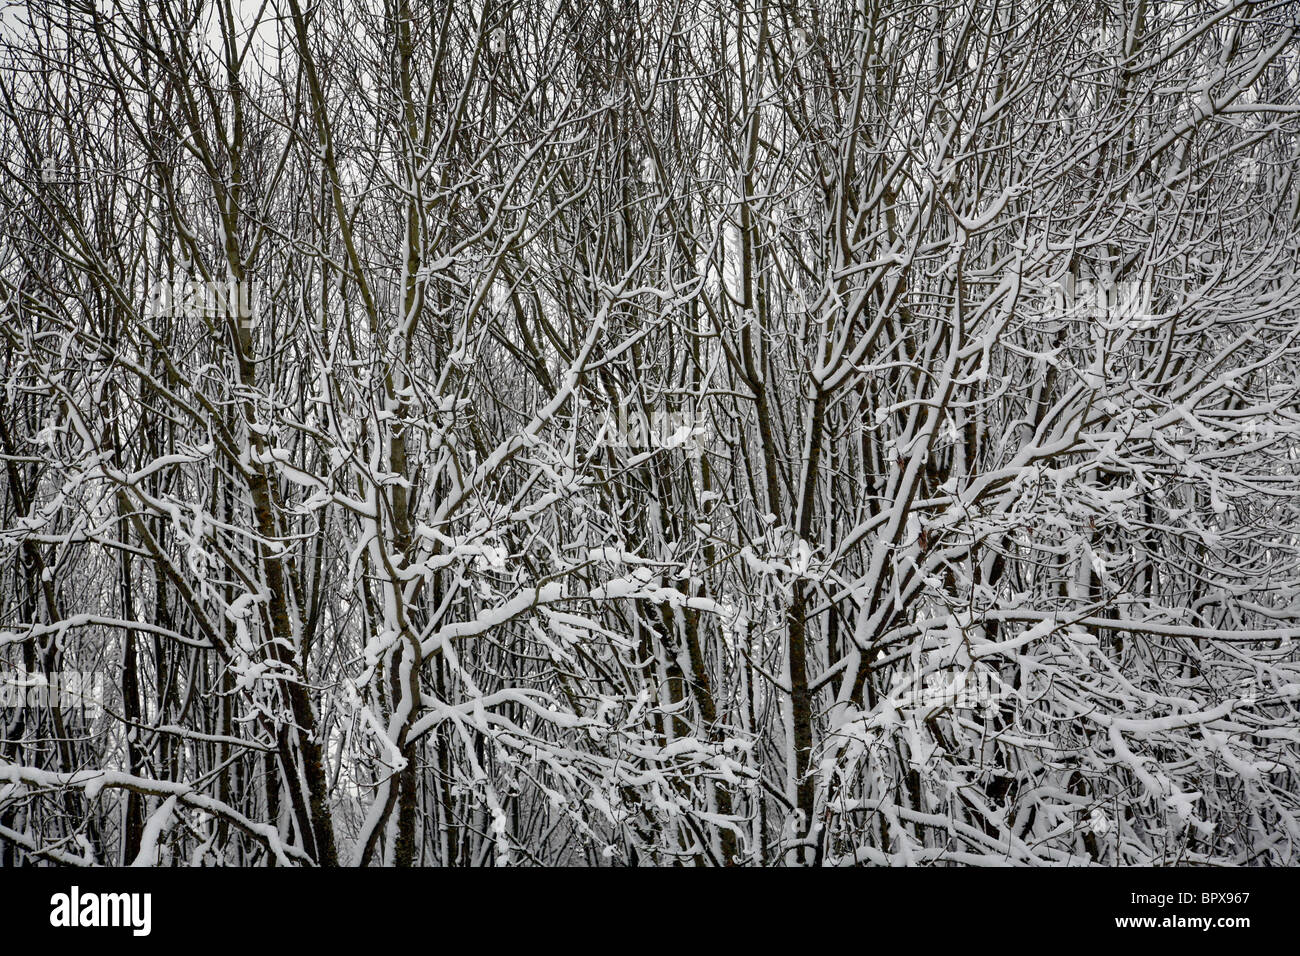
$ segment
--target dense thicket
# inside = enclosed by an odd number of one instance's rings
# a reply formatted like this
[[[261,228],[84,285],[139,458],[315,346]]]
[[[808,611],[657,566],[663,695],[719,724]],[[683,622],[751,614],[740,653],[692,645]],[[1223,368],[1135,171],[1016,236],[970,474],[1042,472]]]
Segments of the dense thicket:
[[[1291,2],[1096,0],[702,3],[438,0],[176,0],[135,4],[30,0],[0,24],[0,667],[8,683],[91,673],[91,707],[53,694],[0,710],[0,862],[218,864],[1289,864],[1300,836],[1300,534],[1300,183],[1300,7]]]

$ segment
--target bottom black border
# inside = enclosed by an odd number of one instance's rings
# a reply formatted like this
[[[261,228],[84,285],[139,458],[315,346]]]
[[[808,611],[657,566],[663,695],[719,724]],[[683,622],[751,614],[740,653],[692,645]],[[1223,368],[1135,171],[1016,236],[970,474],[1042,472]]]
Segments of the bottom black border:
[[[416,946],[425,932],[432,948],[450,924],[471,935],[479,928],[492,943],[511,938],[648,944],[661,932],[665,943],[702,944],[714,933],[729,945],[750,935],[760,944],[777,928],[794,933],[848,932],[864,949],[890,937],[874,937],[875,930],[921,943],[994,945],[1027,935],[1052,941],[1128,937],[1184,943],[1190,935],[1224,946],[1260,930],[1282,933],[1293,925],[1300,871],[1284,869],[969,869],[861,870],[815,873],[734,871],[726,876],[645,870],[316,871],[292,870],[86,870],[33,868],[0,870],[0,927],[55,944],[92,942],[92,936],[130,948],[191,942],[218,943],[227,936],[261,945],[278,941],[346,947],[344,933],[379,939],[408,936]],[[75,887],[83,901],[87,893],[150,893],[150,933],[136,937],[130,927],[52,927],[52,898]],[[1155,923],[1119,925],[1134,918]]]

